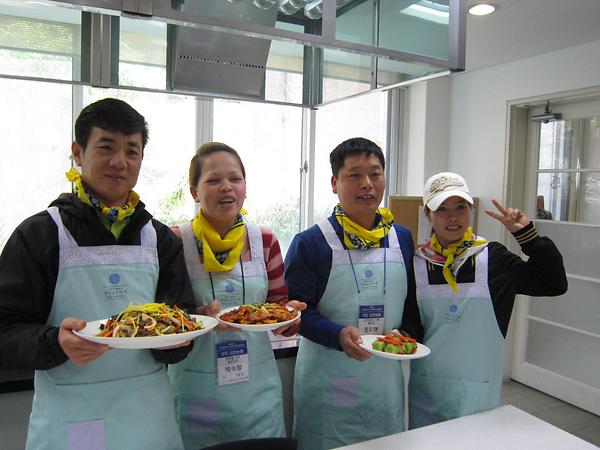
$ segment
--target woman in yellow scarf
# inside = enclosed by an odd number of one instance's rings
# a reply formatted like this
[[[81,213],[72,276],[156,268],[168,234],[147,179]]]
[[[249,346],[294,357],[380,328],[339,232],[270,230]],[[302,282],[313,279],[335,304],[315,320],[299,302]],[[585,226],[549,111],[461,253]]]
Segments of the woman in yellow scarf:
[[[182,239],[186,263],[199,311],[214,315],[223,307],[234,307],[243,304],[275,302],[303,309],[307,306],[297,301],[288,302],[287,289],[283,281],[283,262],[277,237],[269,230],[245,221],[246,211],[242,208],[246,197],[246,172],[239,154],[226,144],[211,142],[200,147],[191,161],[189,172],[190,192],[199,207],[197,214],[191,222],[181,225],[174,230]],[[221,328],[220,333],[214,333],[194,343],[194,349],[184,362],[169,367],[169,374],[175,394],[177,417],[186,449],[197,449],[228,441],[257,438],[275,438],[284,436],[283,410],[281,381],[267,332],[242,332],[229,328]],[[296,323],[293,330],[279,329],[274,333],[290,335],[300,326]]]
[[[410,427],[414,428],[498,407],[500,403],[504,357],[504,341],[516,294],[543,296],[555,296],[566,292],[567,282],[561,255],[550,239],[538,236],[533,224],[520,209],[506,208],[492,198],[498,213],[486,209],[486,214],[502,223],[514,236],[529,260],[524,261],[498,242],[488,242],[474,234],[470,225],[473,199],[465,180],[458,174],[445,172],[434,175],[425,184],[423,198],[426,216],[430,220],[433,232],[430,241],[416,251],[414,262],[418,311],[411,322],[403,325],[419,341],[431,348],[431,356],[412,362],[409,389],[409,407]]]

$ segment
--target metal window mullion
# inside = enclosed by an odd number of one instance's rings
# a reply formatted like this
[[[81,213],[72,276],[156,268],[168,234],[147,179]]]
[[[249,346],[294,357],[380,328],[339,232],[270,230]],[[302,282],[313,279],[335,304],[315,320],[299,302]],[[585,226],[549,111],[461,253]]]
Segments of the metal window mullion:
[[[78,84],[72,84],[72,97],[71,101],[72,105],[72,124],[71,128],[72,136],[72,141],[76,141],[75,136],[74,127],[76,120],[80,113],[83,108],[83,102],[84,104],[83,95],[83,86]],[[75,166],[72,154],[70,154],[69,156],[70,164],[69,168]]]
[[[571,153],[569,160],[569,167],[579,168],[581,164],[581,158],[583,153],[584,143],[586,136],[583,130],[585,126],[585,122],[584,119],[576,119],[571,121],[571,132],[570,136],[571,146],[575,141],[575,147],[572,146]],[[577,171],[574,175],[571,184],[573,191],[569,200],[573,200],[572,215],[570,214],[569,219],[572,221],[580,221],[580,212],[582,204],[582,198],[583,192],[581,192],[582,188],[581,177],[581,172]],[[576,139],[572,139],[574,135]]]
[[[213,141],[214,125],[214,100],[212,99],[200,97],[196,97],[196,106],[195,110],[196,114],[196,149],[204,143]]]
[[[204,143],[213,141],[214,127],[214,100],[209,98],[196,97],[195,110],[196,117],[195,124],[195,129],[196,133],[195,140],[195,148],[190,156],[190,160],[198,148]],[[198,213],[200,207],[199,203],[194,203],[192,214],[193,212],[194,216]]]
[[[311,107],[322,103],[324,53],[323,49],[311,46],[304,46],[303,69],[303,104]],[[319,34],[322,28],[319,22],[314,21],[308,23],[305,27],[305,32],[312,34]]]
[[[406,101],[406,93],[405,89],[395,89],[388,91],[388,108],[386,134],[386,178],[387,184],[386,207],[388,195],[404,195],[406,191],[406,180],[407,176],[406,171],[407,165],[406,161],[407,157],[405,143]]]
[[[373,0],[373,13],[372,44],[377,47],[379,47],[380,23],[380,0]],[[377,84],[378,74],[378,56],[371,56],[371,74],[370,89],[375,89],[379,86]]]
[[[316,126],[316,110],[313,108],[303,108],[302,113],[302,122],[301,165],[300,169],[301,173],[300,210],[300,231],[305,229],[312,225],[314,220],[314,186],[315,148]]]
[[[95,13],[82,12],[82,41],[81,58],[82,62],[81,77],[82,81],[89,82],[92,86],[105,87],[110,87],[118,85],[119,38],[119,17]]]

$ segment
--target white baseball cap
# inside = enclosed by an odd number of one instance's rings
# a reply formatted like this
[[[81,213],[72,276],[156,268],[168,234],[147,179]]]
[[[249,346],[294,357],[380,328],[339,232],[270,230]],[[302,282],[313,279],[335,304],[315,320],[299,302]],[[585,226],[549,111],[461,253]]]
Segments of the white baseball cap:
[[[472,205],[474,200],[471,195],[467,184],[463,177],[455,173],[449,172],[441,172],[429,178],[425,184],[423,195],[423,204],[433,211],[436,211],[445,200],[453,196],[457,196],[463,198]]]

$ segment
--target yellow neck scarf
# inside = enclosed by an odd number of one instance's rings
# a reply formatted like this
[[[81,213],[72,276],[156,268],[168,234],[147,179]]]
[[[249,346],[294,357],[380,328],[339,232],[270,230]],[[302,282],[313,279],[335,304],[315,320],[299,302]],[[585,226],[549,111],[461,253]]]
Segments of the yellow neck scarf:
[[[443,274],[444,278],[452,288],[454,294],[458,294],[458,288],[455,276],[450,267],[456,258],[466,250],[472,247],[482,245],[487,243],[487,241],[483,239],[472,239],[475,237],[472,232],[472,228],[468,226],[468,229],[460,240],[454,243],[450,244],[447,248],[443,248],[435,234],[431,237],[431,249],[436,253],[446,258],[443,268]]]
[[[378,208],[377,212],[381,217],[378,224],[372,229],[368,230],[358,224],[349,218],[342,209],[340,203],[334,208],[334,213],[338,222],[342,226],[344,233],[344,242],[347,248],[352,249],[363,249],[380,248],[382,239],[386,236],[393,224],[394,216],[388,208]]]
[[[221,238],[219,234],[205,217],[201,209],[191,223],[196,238],[202,249],[204,266],[208,272],[223,272],[232,270],[235,265],[240,259],[243,246],[246,227],[242,215],[247,215],[246,211],[242,209],[232,228],[228,231],[224,238]]]
[[[121,207],[116,206],[112,207],[108,207],[100,202],[91,192],[88,192],[83,182],[80,174],[75,168],[71,168],[66,174],[67,179],[74,184],[74,191],[75,193],[81,201],[92,206],[101,214],[106,217],[112,222],[122,221],[133,214],[140,199],[139,195],[133,191],[130,191],[128,201]]]

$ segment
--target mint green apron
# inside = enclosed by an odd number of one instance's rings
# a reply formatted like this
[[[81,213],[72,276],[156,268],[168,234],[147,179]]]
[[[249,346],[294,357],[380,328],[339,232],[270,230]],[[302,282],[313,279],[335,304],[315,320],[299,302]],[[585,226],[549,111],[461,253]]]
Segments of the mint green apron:
[[[294,386],[294,437],[298,440],[299,450],[324,450],[399,432],[404,431],[404,380],[400,362],[377,357],[361,362],[347,357],[344,352],[315,343],[302,337],[296,363]],[[334,322],[346,326],[357,326],[359,322],[359,311],[361,307],[366,308],[384,305],[384,330],[388,331],[399,326],[401,322],[407,290],[407,275],[402,253],[394,229],[389,235],[389,248],[366,250],[345,250],[329,220],[325,220],[318,225],[332,250],[332,266],[327,286],[317,308],[318,312]]]
[[[428,285],[427,262],[418,256],[414,257],[418,307],[425,332],[424,343],[432,350],[429,357],[411,361],[411,371],[409,385],[409,428],[415,428],[490,409],[500,406],[504,352],[504,340],[497,323],[488,286],[488,248],[476,254],[475,282],[471,283],[458,283],[458,295],[454,295],[449,285]]]
[[[169,374],[175,395],[177,417],[185,447],[193,450],[223,442],[262,437],[281,437],[285,436],[283,416],[282,386],[278,370],[267,332],[214,332],[195,341],[193,350],[183,362],[169,366]],[[186,262],[197,304],[204,305],[213,300],[211,277],[215,296],[223,308],[241,305],[245,294],[245,303],[264,302],[268,291],[268,283],[261,232],[256,225],[246,223],[252,261],[239,262],[231,271],[209,274],[204,269],[190,223],[180,226]],[[227,343],[234,346],[242,345],[247,352],[249,380],[220,385],[217,367],[217,347],[222,348]]]
[[[27,449],[71,450],[182,449],[182,443],[175,419],[173,400],[164,366],[156,361],[149,350],[122,350],[112,349],[96,360],[83,366],[74,365],[70,360],[55,368],[35,373],[35,392],[27,439]],[[57,207],[50,207],[48,212],[57,225],[59,241],[59,270],[52,306],[47,323],[58,327],[65,317],[74,317],[88,321],[97,320],[119,313],[131,302],[153,302],[159,273],[155,230],[150,221],[141,229],[141,245],[79,246],[63,224]]]

